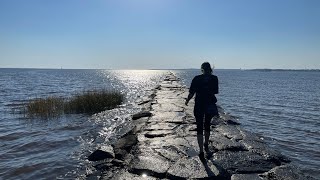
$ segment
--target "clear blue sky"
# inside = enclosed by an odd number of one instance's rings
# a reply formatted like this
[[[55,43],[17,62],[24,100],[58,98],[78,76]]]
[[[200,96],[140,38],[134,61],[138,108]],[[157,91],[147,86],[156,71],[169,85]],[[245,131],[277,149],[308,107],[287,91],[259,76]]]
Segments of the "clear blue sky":
[[[213,62],[217,68],[320,68],[320,0],[315,0],[0,0],[0,67],[24,67],[47,68],[79,68],[134,69],[163,68],[198,68],[203,61]]]

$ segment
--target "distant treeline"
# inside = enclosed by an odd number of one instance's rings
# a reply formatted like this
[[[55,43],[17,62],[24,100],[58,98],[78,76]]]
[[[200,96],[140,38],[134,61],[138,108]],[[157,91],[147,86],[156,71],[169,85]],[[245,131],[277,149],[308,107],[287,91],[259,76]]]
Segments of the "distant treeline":
[[[312,71],[316,72],[320,72],[320,69],[245,69],[243,70],[254,71],[260,71],[264,72],[275,71],[304,71],[308,72]]]

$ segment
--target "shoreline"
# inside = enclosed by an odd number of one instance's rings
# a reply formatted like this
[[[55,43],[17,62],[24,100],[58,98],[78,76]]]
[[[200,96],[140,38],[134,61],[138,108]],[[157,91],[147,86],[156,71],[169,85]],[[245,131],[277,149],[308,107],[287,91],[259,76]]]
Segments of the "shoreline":
[[[151,179],[160,179],[164,178],[169,179],[213,179],[231,179],[235,180],[248,179],[314,179],[305,175],[296,167],[291,164],[291,161],[280,153],[271,149],[266,143],[255,134],[242,129],[239,122],[223,112],[219,107],[220,118],[212,121],[211,126],[210,144],[209,148],[212,153],[211,157],[207,159],[206,163],[202,163],[197,156],[199,151],[196,138],[195,123],[193,115],[193,100],[191,100],[189,106],[184,106],[184,101],[188,94],[187,88],[181,85],[180,80],[171,73],[153,91],[149,98],[139,103],[146,111],[133,115],[131,123],[131,130],[119,139],[109,145],[105,145],[100,149],[94,152],[89,156],[89,160],[95,161],[94,166],[97,171],[92,174],[87,175],[87,177],[100,177],[100,179],[140,179],[144,177]]]

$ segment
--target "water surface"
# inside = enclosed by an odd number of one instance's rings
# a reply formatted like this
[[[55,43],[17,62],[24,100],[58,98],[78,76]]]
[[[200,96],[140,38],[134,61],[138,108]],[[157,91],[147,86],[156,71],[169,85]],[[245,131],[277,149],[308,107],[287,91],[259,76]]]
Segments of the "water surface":
[[[155,87],[168,71],[152,70],[67,70],[33,69],[0,69],[0,148],[0,177],[4,179],[35,179],[42,178],[47,179],[83,177],[93,171],[92,164],[86,160],[87,156],[100,145],[104,144],[121,133],[123,128],[130,119],[130,115],[142,109],[135,103],[151,93],[151,89]],[[219,76],[220,92],[218,96],[218,102],[226,111],[240,120],[243,128],[255,132],[264,137],[269,145],[291,158],[293,162],[302,168],[304,172],[320,179],[320,128],[320,72],[304,71],[270,71],[266,72],[256,71],[226,70],[217,70],[213,72]],[[53,119],[34,119],[26,118],[19,114],[13,114],[12,110],[20,104],[29,99],[52,96],[68,97],[79,92],[94,89],[103,89],[118,90],[126,95],[125,102],[118,108],[94,115],[68,115]],[[195,75],[199,74],[200,70],[170,70],[182,79],[183,83],[188,86]]]
[[[117,127],[125,122],[129,119],[130,115],[141,110],[135,103],[149,93],[151,89],[155,87],[166,71],[151,71],[120,70],[116,71],[108,70],[61,70],[39,69],[0,69],[0,140],[1,144],[0,159],[0,176],[4,179],[37,179],[40,177],[46,179],[65,178],[69,178],[73,179],[77,177],[92,173],[92,168],[91,163],[86,160],[87,156],[102,143],[108,143],[108,140],[114,135]],[[94,89],[106,89],[119,91],[125,95],[125,102],[118,108],[106,112],[99,116],[79,115],[68,115],[53,119],[32,119],[23,117],[21,114],[12,114],[12,109],[15,109],[20,104],[29,99],[52,96],[68,97],[80,92]]]

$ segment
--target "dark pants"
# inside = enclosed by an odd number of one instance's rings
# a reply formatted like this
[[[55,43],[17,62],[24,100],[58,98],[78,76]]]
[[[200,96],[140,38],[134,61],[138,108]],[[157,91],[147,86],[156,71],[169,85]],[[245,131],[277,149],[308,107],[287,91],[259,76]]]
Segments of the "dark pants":
[[[208,133],[210,134],[210,126],[211,120],[213,117],[218,115],[218,111],[216,105],[214,104],[211,105],[206,107],[200,107],[195,106],[194,111],[195,119],[196,117],[197,133],[199,135],[203,135],[203,129]]]
[[[208,115],[210,114],[202,113],[204,114],[199,114],[195,115],[197,128],[197,134],[199,135],[203,135],[203,128],[206,132],[210,133],[210,126],[211,120],[213,117],[213,115]]]

